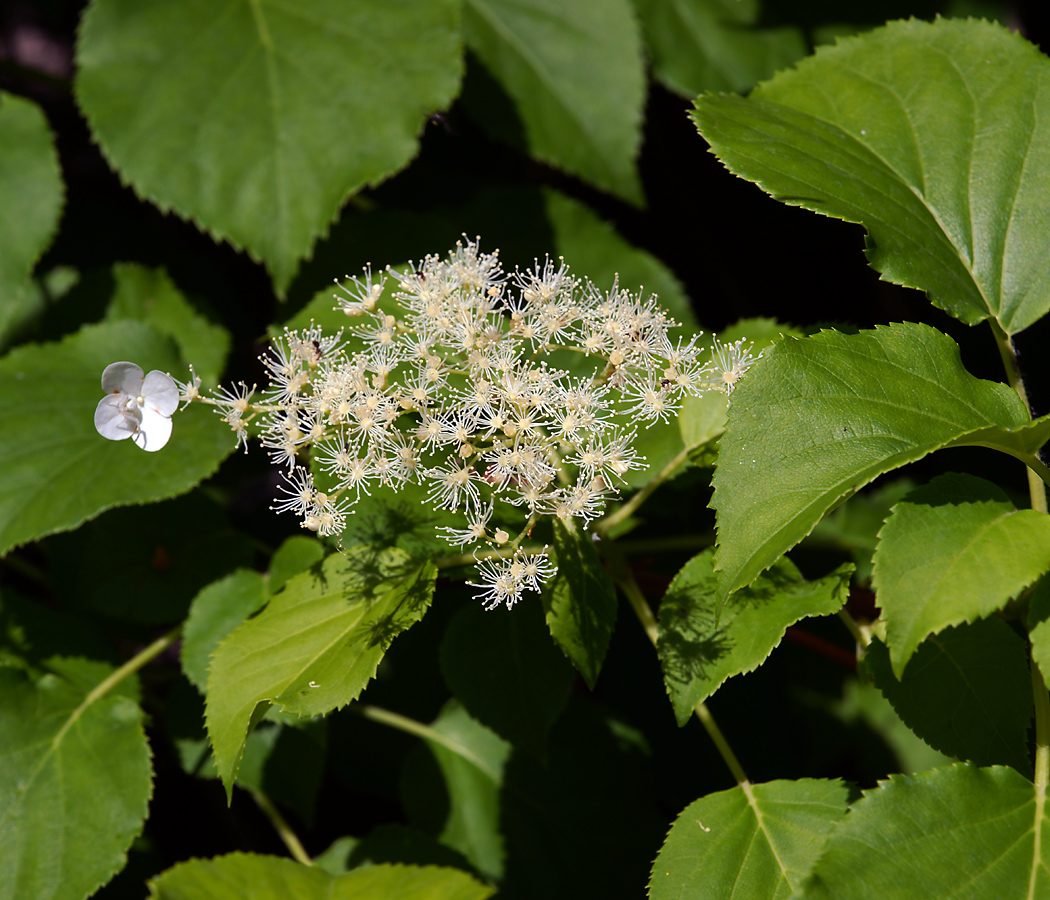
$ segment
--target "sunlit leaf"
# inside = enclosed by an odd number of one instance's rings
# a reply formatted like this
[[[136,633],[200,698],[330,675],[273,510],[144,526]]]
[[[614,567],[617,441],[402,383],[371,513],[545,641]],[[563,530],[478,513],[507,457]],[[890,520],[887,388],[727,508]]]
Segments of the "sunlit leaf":
[[[227,428],[208,410],[198,406],[175,414],[171,441],[161,452],[145,453],[128,440],[115,442],[102,438],[93,427],[93,411],[104,395],[100,386],[101,371],[110,363],[128,358],[145,369],[181,370],[182,364],[170,340],[139,322],[123,321],[90,326],[54,345],[29,345],[17,348],[0,361],[0,485],[0,552],[51,533],[71,528],[113,506],[154,501],[185,492],[215,471],[235,443]]]
[[[411,0],[403,3],[322,1],[296,5],[264,0],[217,5],[200,0],[145,4],[130,0],[93,0],[81,22],[77,52],[77,98],[107,159],[140,195],[199,224],[215,238],[227,240],[265,262],[280,295],[349,195],[402,169],[416,153],[427,115],[450,104],[458,88],[462,67],[458,3],[453,0]]]
[[[1042,898],[1050,895],[1050,829],[1044,805],[1045,792],[1008,767],[981,768],[958,764],[910,776],[894,775],[874,789],[865,792],[828,839],[825,849],[799,896],[808,900],[870,900],[873,896],[888,900],[945,900],[962,897],[989,898]]]
[[[634,203],[642,203],[642,190],[634,162],[640,146],[645,86],[641,37],[628,0],[607,0],[597,5],[589,0],[468,0],[464,7],[464,31],[467,44],[513,100],[522,121],[532,155]]]
[[[800,780],[740,786],[696,800],[679,815],[654,863],[649,888],[650,900],[684,900],[690,898],[740,897],[749,900],[787,900],[815,863],[833,826],[846,813],[847,789],[841,781]]]
[[[124,866],[129,846],[142,829],[152,788],[150,754],[138,705],[119,691],[93,697],[89,691],[113,669],[85,660],[68,661],[89,676],[86,681],[46,674],[34,681],[14,668],[0,668],[0,748],[0,840],[5,850],[0,856],[0,896],[28,900],[83,900]]]
[[[206,721],[218,769],[229,796],[249,730],[272,704],[284,712],[311,716],[325,713],[355,700],[373,676],[390,642],[424,615],[433,595],[437,569],[429,562],[416,566],[403,551],[358,547],[328,556],[321,570],[311,570],[294,577],[260,614],[246,621],[221,642],[213,655],[207,687]]]
[[[842,607],[847,598],[851,565],[825,578],[807,583],[792,562],[784,557],[751,585],[733,596],[720,615],[711,550],[705,550],[687,563],[671,583],[659,609],[660,629],[658,647],[665,682],[679,726],[688,722],[696,705],[712,695],[727,678],[757,669],[781,641],[787,627],[804,618],[832,614]]]
[[[719,158],[734,173],[755,182],[778,200],[866,226],[868,262],[888,281],[925,290],[934,304],[971,325],[992,315],[1007,333],[1018,333],[1050,310],[1050,261],[1045,244],[1050,222],[1050,61],[1031,44],[1000,25],[970,20],[939,19],[931,23],[912,18],[823,48],[742,98],[729,95],[701,97],[693,118]]]
[[[1031,509],[1017,510],[1000,488],[974,476],[951,474],[938,477],[928,485],[917,488],[895,506],[882,529],[874,558],[873,584],[886,626],[886,639],[895,675],[900,678],[913,652],[927,635],[938,633],[948,626],[974,621],[1003,608],[1010,599],[1050,569],[1050,517]]]
[[[721,597],[746,584],[809,533],[824,514],[878,476],[945,446],[989,446],[1041,467],[1035,453],[1050,433],[1050,418],[1030,423],[1022,402],[1007,385],[973,378],[962,365],[958,346],[948,336],[925,325],[902,323],[849,335],[826,330],[805,339],[786,339],[773,346],[742,380],[733,394],[727,433],[722,437],[712,503],[718,514],[719,544],[716,559]]]

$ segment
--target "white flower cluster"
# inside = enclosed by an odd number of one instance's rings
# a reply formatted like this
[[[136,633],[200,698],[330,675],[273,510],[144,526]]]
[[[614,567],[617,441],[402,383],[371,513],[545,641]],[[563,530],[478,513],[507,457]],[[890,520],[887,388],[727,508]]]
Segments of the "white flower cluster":
[[[210,400],[244,443],[252,421],[274,462],[287,470],[274,509],[299,515],[303,527],[324,535],[340,534],[355,502],[375,486],[422,485],[435,508],[464,512],[466,529],[443,529],[450,543],[472,551],[478,563],[480,597],[488,607],[514,604],[526,589],[537,591],[555,572],[545,550],[529,552],[520,545],[544,515],[589,522],[601,516],[627,472],[647,465],[633,448],[637,428],[674,415],[684,397],[712,390],[730,392],[753,358],[743,344],[717,345],[710,357],[692,339],[672,341],[667,332],[677,324],[655,302],[614,286],[605,293],[549,260],[527,272],[504,273],[496,253],[484,253],[470,240],[443,258],[431,256],[403,271],[374,277],[369,268],[336,298],[351,322],[345,332],[325,336],[317,326],[282,334],[264,359],[270,383],[253,402],[254,388],[222,389]],[[491,522],[503,502],[525,511],[528,521],[515,537]],[[201,399],[193,373],[181,390],[184,401]]]

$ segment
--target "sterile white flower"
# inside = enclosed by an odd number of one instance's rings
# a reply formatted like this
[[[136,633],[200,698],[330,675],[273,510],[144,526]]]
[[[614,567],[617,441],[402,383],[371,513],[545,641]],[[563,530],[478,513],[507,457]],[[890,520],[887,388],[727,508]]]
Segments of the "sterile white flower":
[[[171,416],[179,405],[180,392],[173,378],[157,369],[144,376],[141,368],[134,363],[122,361],[109,364],[102,374],[101,385],[107,395],[98,403],[94,416],[95,429],[104,437],[111,440],[122,440],[130,437],[142,449],[153,452],[162,449],[169,440],[172,429]]]

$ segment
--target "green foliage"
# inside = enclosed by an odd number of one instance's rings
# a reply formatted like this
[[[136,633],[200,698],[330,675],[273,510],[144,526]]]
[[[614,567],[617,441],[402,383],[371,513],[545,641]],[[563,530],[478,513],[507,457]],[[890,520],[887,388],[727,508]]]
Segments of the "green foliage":
[[[464,34],[468,45],[515,103],[525,131],[529,149],[535,157],[581,177],[633,203],[642,204],[643,196],[634,161],[640,145],[644,82],[641,38],[628,0],[608,0],[599,7],[586,0],[528,0],[524,3],[505,0],[470,0],[464,6]]]
[[[214,651],[208,679],[206,721],[220,775],[230,796],[247,735],[270,706],[299,715],[321,715],[355,700],[373,676],[391,640],[422,617],[432,599],[436,571],[431,562],[415,567],[404,552],[360,547],[329,557],[320,571],[308,571],[292,579],[259,615],[240,624]]]
[[[556,521],[554,525],[554,559],[558,566],[557,574],[542,596],[548,626],[555,641],[593,690],[606,654],[616,621],[617,604],[614,586],[589,538]]]
[[[882,530],[874,559],[873,581],[883,613],[894,673],[900,678],[910,657],[923,639],[952,625],[974,621],[1003,608],[1009,600],[1050,569],[1050,516],[1031,510],[1017,510],[1004,493],[994,485],[971,476],[946,475],[912,491],[894,507]]]
[[[69,529],[111,507],[122,504],[151,502],[183,493],[212,473],[232,448],[234,442],[222,426],[204,409],[189,410],[179,418],[167,453],[144,453],[130,441],[115,442],[101,441],[91,422],[91,412],[103,395],[99,380],[105,366],[132,351],[142,369],[180,370],[182,366],[171,342],[145,324],[123,320],[86,327],[54,346],[24,346],[9,352],[0,362],[0,463],[5,473],[0,485],[0,555],[20,544],[62,530]],[[133,477],[121,476],[134,459]]]
[[[963,367],[957,345],[947,335],[920,324],[902,323],[850,335],[825,330],[809,338],[783,341],[772,347],[733,395],[727,434],[722,439],[712,504],[718,512],[719,544],[716,560],[721,598],[749,582],[810,532],[824,514],[877,476],[947,446],[992,446],[1041,466],[1034,454],[1046,439],[1047,419],[1029,425],[1024,405],[1006,385],[973,378]]]
[[[52,136],[43,114],[33,103],[0,90],[0,194],[4,199],[0,213],[0,294],[4,299],[0,306],[0,348],[6,346],[13,334],[40,306],[40,298],[30,279],[33,267],[54,236],[63,204],[63,186]]]
[[[700,97],[694,118],[701,132],[731,172],[756,182],[777,199],[866,226],[869,263],[887,280],[926,291],[934,304],[971,325],[991,316],[1008,335],[1025,329],[1050,310],[1050,271],[1041,239],[1050,225],[1050,103],[1043,87],[1050,79],[1050,62],[1032,45],[997,24],[944,20],[932,24],[912,19],[825,48],[753,91],[746,99],[730,96]]]
[[[833,832],[799,897],[849,900],[877,896],[892,900],[904,900],[920,896],[936,900],[968,894],[975,897],[1044,897],[1050,891],[1047,818],[1043,804],[1045,789],[1036,789],[1031,782],[1007,767],[980,768],[959,764],[908,777],[896,775],[863,795]]]
[[[398,171],[413,157],[426,115],[447,105],[457,90],[461,72],[458,4],[449,0],[418,0],[409,4],[317,2],[293,8],[265,0],[218,8],[194,0],[149,7],[125,0],[94,0],[85,16],[77,45],[77,97],[108,159],[142,196],[199,224],[216,238],[230,241],[266,264],[278,293],[283,295],[298,267],[351,194]]]
[[[142,829],[152,788],[150,754],[138,705],[125,695],[91,690],[112,670],[84,660],[66,660],[63,674],[47,673],[35,678],[8,666],[0,669],[0,741],[4,748],[4,764],[0,769],[0,838],[5,849],[0,866],[0,896],[31,900],[50,898],[75,900],[90,895],[123,867],[129,846]]]
[[[843,782],[806,779],[740,786],[696,800],[679,815],[654,863],[648,894],[653,900],[738,895],[753,900],[791,897],[822,851],[829,833],[846,812],[847,790]]]
[[[192,860],[175,866],[150,883],[150,897],[156,900],[231,900],[249,895],[260,900],[374,900],[384,900],[391,897],[409,897],[420,900],[484,900],[492,894],[492,889],[451,868],[380,865],[334,876],[317,867],[309,868],[286,859],[237,853],[208,860]]]

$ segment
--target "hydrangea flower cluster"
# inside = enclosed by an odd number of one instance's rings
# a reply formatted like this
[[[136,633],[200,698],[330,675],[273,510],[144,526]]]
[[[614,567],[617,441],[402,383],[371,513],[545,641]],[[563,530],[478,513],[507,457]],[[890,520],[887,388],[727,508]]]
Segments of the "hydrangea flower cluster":
[[[263,359],[270,380],[259,396],[242,384],[202,399],[197,376],[181,387],[181,399],[212,403],[245,445],[250,422],[275,463],[286,471],[273,509],[300,517],[302,526],[323,536],[340,534],[357,500],[376,486],[422,485],[433,507],[465,513],[466,528],[443,528],[447,540],[477,560],[479,597],[488,608],[515,604],[525,590],[538,591],[556,571],[545,548],[530,551],[521,545],[541,516],[580,521],[584,526],[601,516],[629,471],[647,466],[633,446],[638,428],[674,416],[684,398],[712,390],[729,393],[754,359],[743,343],[717,345],[709,356],[693,338],[672,340],[668,331],[677,325],[655,301],[614,286],[604,293],[549,259],[526,272],[505,273],[495,253],[482,253],[476,240],[458,244],[447,257],[427,256],[420,264],[375,277],[369,267],[335,298],[350,321],[338,334],[323,334],[319,327],[284,331]],[[503,502],[523,509],[527,522],[515,536],[493,523]]]

